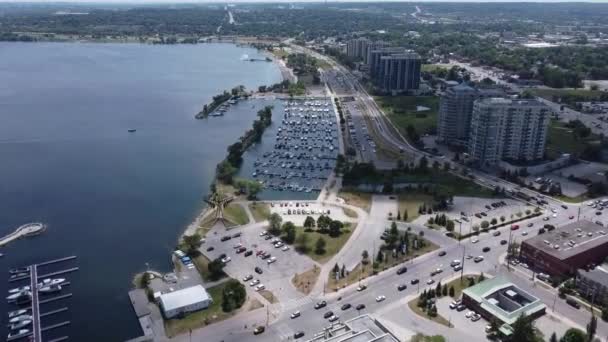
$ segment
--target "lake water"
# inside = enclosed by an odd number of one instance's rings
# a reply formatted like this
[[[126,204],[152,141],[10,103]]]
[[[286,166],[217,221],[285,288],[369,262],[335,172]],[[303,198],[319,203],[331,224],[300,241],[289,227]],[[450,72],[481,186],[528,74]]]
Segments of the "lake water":
[[[75,295],[59,303],[42,306],[43,312],[56,307],[69,306],[69,312],[42,321],[44,325],[70,319],[71,325],[53,332],[52,336],[69,335],[71,341],[120,341],[139,335],[140,329],[127,295],[133,274],[144,269],[147,262],[152,269],[169,270],[170,253],[179,235],[199,212],[213,176],[216,164],[225,156],[227,147],[249,128],[262,101],[249,102],[223,117],[195,120],[194,115],[211,96],[241,83],[250,89],[280,81],[280,72],[274,63],[241,61],[241,55],[264,58],[254,49],[225,44],[158,46],[129,44],[23,43],[0,43],[0,234],[6,234],[22,224],[33,221],[45,222],[49,227],[43,235],[15,242],[1,249],[0,266],[2,270],[64,256],[77,255],[80,271],[66,276],[72,283],[65,291]],[[1,281],[0,293],[6,293],[7,282]],[[1,324],[6,322],[3,309],[5,304],[0,307]],[[138,129],[136,133],[127,133],[130,128]]]

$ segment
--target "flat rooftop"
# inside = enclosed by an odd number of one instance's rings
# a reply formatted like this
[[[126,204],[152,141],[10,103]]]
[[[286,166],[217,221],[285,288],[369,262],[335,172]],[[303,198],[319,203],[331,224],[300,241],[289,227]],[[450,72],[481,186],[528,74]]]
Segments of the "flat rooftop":
[[[485,310],[506,324],[513,324],[520,315],[528,316],[545,309],[546,307],[539,299],[524,291],[504,278],[499,276],[494,278],[486,280],[472,287],[463,290],[463,293],[478,303]]]
[[[586,220],[579,220],[581,221],[571,223],[556,229],[552,231],[541,234],[523,241],[524,243],[534,247],[560,260],[564,260],[588,250],[608,243],[608,235],[606,230],[601,226]]]
[[[306,341],[308,342],[400,342],[390,331],[369,315],[362,315],[346,321],[334,324],[315,334],[313,338]]]

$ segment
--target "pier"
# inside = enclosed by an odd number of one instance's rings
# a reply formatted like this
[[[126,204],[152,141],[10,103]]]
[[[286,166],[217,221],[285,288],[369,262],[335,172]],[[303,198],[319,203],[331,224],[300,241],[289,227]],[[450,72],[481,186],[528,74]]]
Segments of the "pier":
[[[20,238],[39,234],[45,230],[46,226],[42,223],[28,223],[17,228],[14,232],[7,235],[1,238],[0,239],[0,246],[2,246]]]
[[[79,267],[73,267],[40,275],[39,268],[76,259],[76,255],[67,257],[50,260],[36,264],[31,265],[23,268],[29,270],[29,274],[18,278],[9,279],[9,283],[22,280],[29,280],[31,304],[30,311],[31,309],[32,323],[31,330],[26,333],[8,337],[6,341],[11,341],[29,337],[29,341],[34,342],[42,342],[42,333],[46,331],[66,326],[71,324],[70,320],[46,326],[42,326],[41,319],[59,313],[65,312],[69,309],[65,307],[41,313],[40,309],[40,305],[72,297],[72,293],[68,293],[60,295],[53,296],[49,298],[40,299],[39,287],[39,281],[48,278],[77,271]],[[67,335],[51,340],[56,342],[68,340]],[[57,282],[57,286],[65,287],[70,285],[70,282],[64,281],[62,284]]]

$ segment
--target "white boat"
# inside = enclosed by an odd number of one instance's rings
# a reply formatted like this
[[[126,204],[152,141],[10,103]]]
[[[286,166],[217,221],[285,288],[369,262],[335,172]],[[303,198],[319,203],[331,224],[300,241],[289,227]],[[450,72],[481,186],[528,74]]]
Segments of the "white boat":
[[[39,288],[38,292],[45,294],[51,293],[58,292],[62,290],[62,287],[59,285],[50,285]]]
[[[30,293],[29,291],[25,290],[26,291],[21,291],[16,293],[10,294],[10,295],[6,297],[7,301],[11,302],[17,300],[18,298],[27,294]]]
[[[11,331],[8,335],[8,339],[9,338],[17,336],[28,333],[29,331],[29,329],[20,329],[20,330],[12,332]]]
[[[31,320],[32,318],[32,316],[28,315],[19,315],[21,316],[14,317],[10,319],[9,318],[9,323],[13,324],[16,323],[27,320]]]
[[[12,311],[8,313],[8,317],[11,318],[22,315],[26,314],[29,311],[26,309],[20,309],[22,310],[18,310]]]
[[[65,282],[66,281],[65,278],[54,278],[56,279],[47,278],[46,280],[45,278],[42,282],[38,283],[38,287],[40,288],[45,286],[58,285],[59,285]]]
[[[22,287],[14,288],[9,290],[8,292],[9,294],[13,294],[16,293],[30,290],[30,286],[24,286]]]
[[[10,330],[18,330],[24,328],[28,326],[32,323],[32,320],[24,320],[17,323],[9,325]]]

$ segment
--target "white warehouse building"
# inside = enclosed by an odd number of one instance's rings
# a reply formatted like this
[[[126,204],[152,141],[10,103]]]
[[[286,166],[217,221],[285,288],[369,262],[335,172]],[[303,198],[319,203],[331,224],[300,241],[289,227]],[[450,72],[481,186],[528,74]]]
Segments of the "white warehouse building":
[[[172,318],[182,314],[208,308],[213,303],[212,299],[202,285],[193,286],[168,293],[160,295],[159,301],[165,317],[168,318]]]

